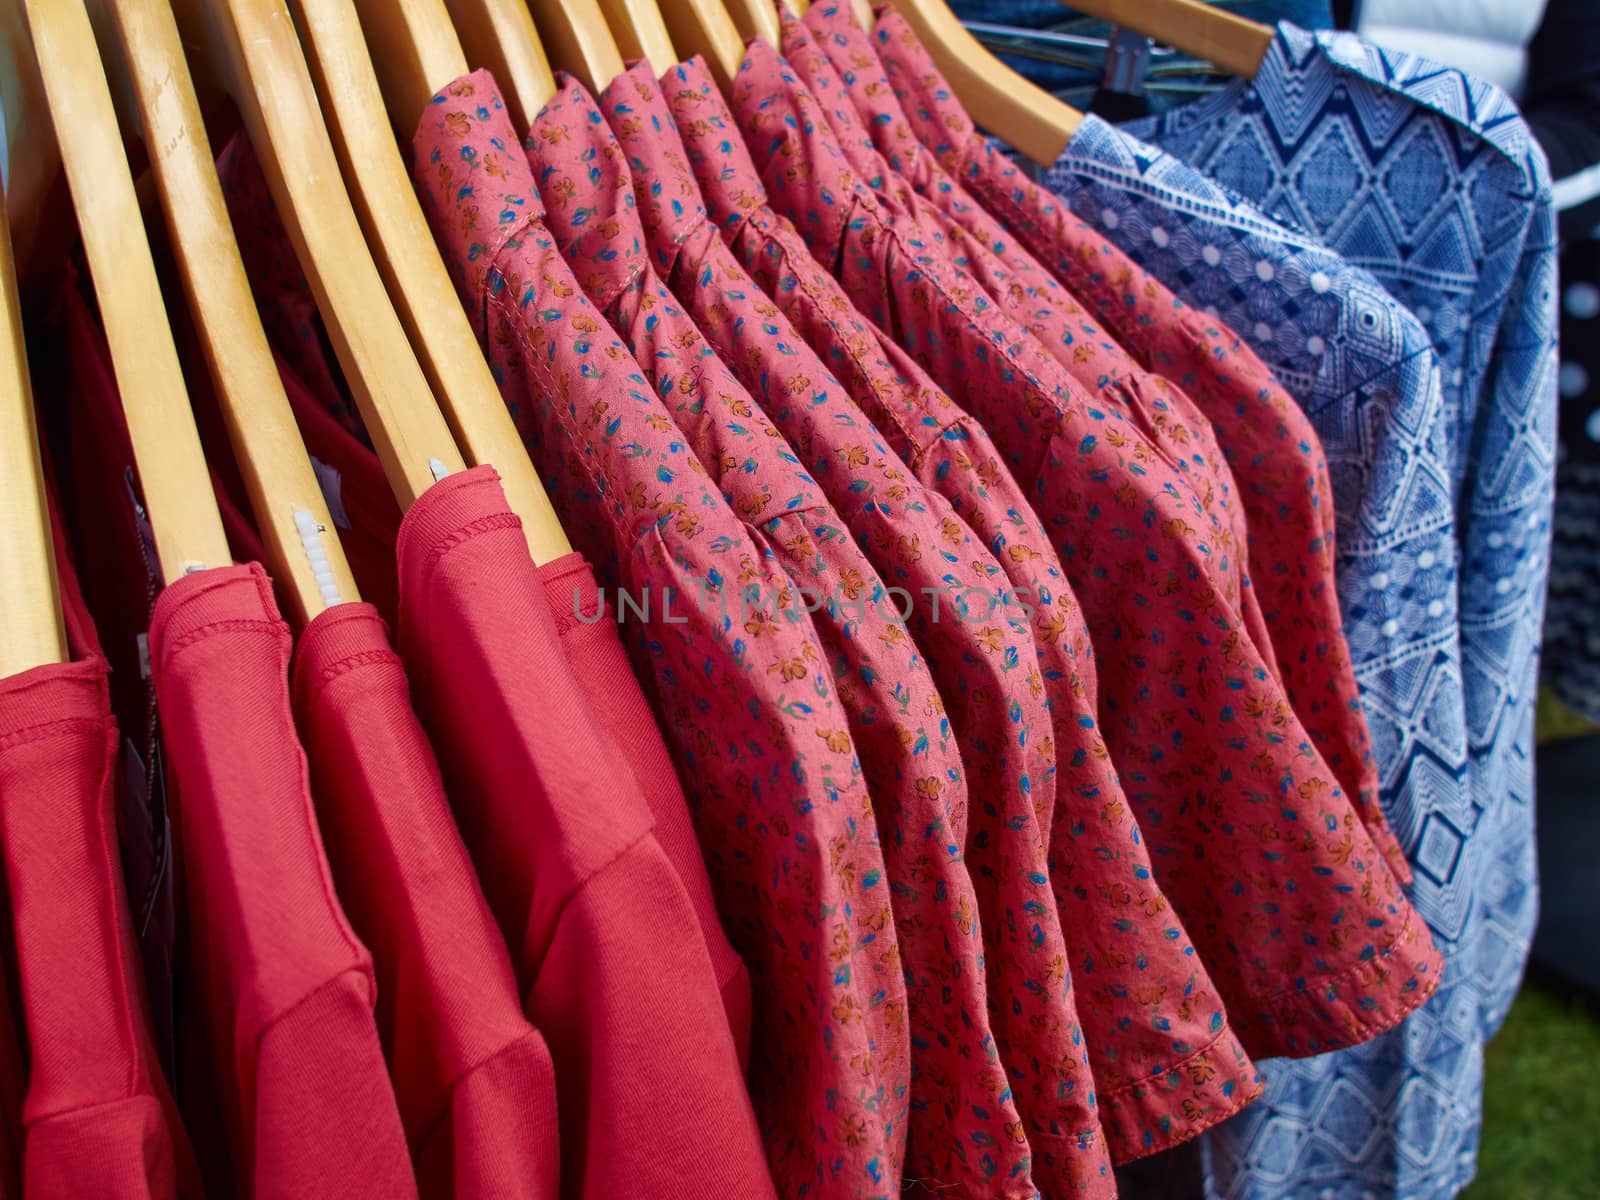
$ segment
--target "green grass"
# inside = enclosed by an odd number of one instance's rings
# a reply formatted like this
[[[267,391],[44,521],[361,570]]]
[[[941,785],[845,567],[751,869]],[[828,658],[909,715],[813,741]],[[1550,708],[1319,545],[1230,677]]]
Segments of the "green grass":
[[[1554,982],[1531,977],[1487,1053],[1485,1111],[1477,1180],[1462,1200],[1596,1200],[1600,1195],[1600,1004]]]

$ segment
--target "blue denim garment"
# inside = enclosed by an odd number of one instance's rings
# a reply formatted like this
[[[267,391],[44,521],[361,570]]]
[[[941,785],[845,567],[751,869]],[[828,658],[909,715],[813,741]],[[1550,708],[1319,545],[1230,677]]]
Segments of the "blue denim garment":
[[[1556,237],[1546,161],[1512,102],[1494,86],[1421,58],[1374,48],[1347,34],[1313,34],[1284,24],[1254,81],[1239,81],[1202,100],[1127,129],[1194,165],[1234,192],[1368,270],[1427,327],[1441,368],[1460,550],[1460,635],[1470,791],[1464,803],[1448,777],[1390,802],[1388,813],[1417,870],[1416,901],[1448,958],[1444,985],[1426,1007],[1379,1041],[1306,1063],[1271,1064],[1268,1097],[1210,1140],[1211,1187],[1226,1197],[1399,1195],[1408,1198],[1451,1197],[1473,1177],[1481,1115],[1482,1045],[1500,1025],[1519,984],[1538,909],[1533,826],[1533,724],[1542,616],[1549,567],[1556,408]]]

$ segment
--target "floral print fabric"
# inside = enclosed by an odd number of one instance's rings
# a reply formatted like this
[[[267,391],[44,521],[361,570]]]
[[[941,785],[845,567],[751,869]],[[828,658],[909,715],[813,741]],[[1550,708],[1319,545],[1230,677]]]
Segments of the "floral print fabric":
[[[1306,1054],[1363,1039],[1401,1019],[1437,986],[1438,955],[1359,821],[1254,650],[1214,576],[1198,529],[1199,503],[1158,451],[1130,423],[1087,399],[1042,352],[1032,359],[1027,335],[981,303],[967,280],[922,254],[852,177],[810,94],[770,48],[755,42],[734,85],[733,107],[772,198],[797,224],[822,263],[839,272],[858,300],[972,405],[1032,492],[1033,505],[1054,532],[1071,584],[1088,613],[1099,656],[1109,742],[1154,851],[1159,883],[1177,907],[1246,1037],[1264,1049]],[[1214,1119],[1238,1107],[1234,1098],[1204,1113]],[[1294,895],[1292,933],[1280,898]]]
[[[913,1106],[906,1174],[954,1196],[1038,1196],[1029,1172],[1027,1139],[1002,1065],[1038,1042],[1031,1018],[1040,1010],[1067,1032],[1075,1026],[1030,999],[1070,990],[1071,980],[1059,937],[1029,938],[1030,912],[1053,916],[1053,897],[1031,880],[1044,873],[1037,822],[1013,819],[1026,805],[1045,806],[1048,791],[1019,773],[1018,729],[1029,726],[1049,752],[1044,688],[1029,624],[999,565],[956,517],[948,502],[919,484],[784,316],[755,285],[711,224],[662,93],[647,64],[640,63],[597,97],[627,158],[647,247],[671,290],[788,443],[882,579],[900,591],[890,602],[900,609],[948,708],[970,783],[968,813],[956,816],[945,858],[965,857],[974,878],[951,887],[936,856],[911,841],[913,877],[895,914],[907,968],[913,1028],[926,1029],[926,1051],[913,1051]],[[961,909],[974,897],[982,920],[962,919]],[[986,1050],[999,1045],[1000,1062]]]
[[[1201,500],[1212,549],[1236,593],[1246,628],[1270,669],[1277,673],[1273,647],[1256,598],[1249,589],[1245,551],[1247,532],[1231,472],[1206,422],[1182,392],[1142,371],[1044,267],[984,210],[969,202],[955,203],[942,168],[880,108],[898,106],[885,80],[873,89],[868,115],[859,119],[850,93],[868,91],[868,84],[847,89],[842,74],[858,75],[876,56],[851,52],[853,17],[834,3],[809,8],[803,23],[788,18],[783,25],[784,56],[818,102],[852,169],[890,205],[920,223],[926,246],[944,248],[950,261],[983,287],[988,300],[1031,334],[1084,388],[1098,395],[1103,403],[1139,424],[1153,445],[1161,447]]]
[[[1078,400],[1055,362],[1001,315],[985,308],[983,320],[1003,337],[1007,353],[992,355],[986,335],[977,332],[975,300],[952,301],[949,285],[923,286],[939,267],[905,252],[870,193],[856,186],[803,87],[767,47],[752,45],[735,89],[734,106],[746,131],[746,146],[767,160],[763,178],[769,195],[798,221],[825,269],[837,272],[856,302],[916,352],[936,345],[942,352],[923,361],[955,395],[965,390],[969,398],[988,393],[1018,401],[1011,422],[1057,412]],[[1139,989],[1139,1024],[1169,1033],[1168,1058],[1123,1097],[1130,1106],[1158,1118],[1146,1124],[1135,1123],[1117,1149],[1124,1156],[1148,1151],[1192,1134],[1235,1110],[1254,1093],[1255,1079],[1217,999],[1188,993],[1180,978],[1170,1001],[1160,984]],[[1033,478],[1049,440],[1033,435],[1012,440],[1013,468]],[[897,329],[885,306],[900,291],[905,317]],[[817,138],[808,156],[805,145],[787,141],[792,133]],[[1083,444],[1085,451],[1116,452],[1090,436]],[[1137,434],[1114,425],[1110,435],[1127,443]],[[777,85],[774,91],[755,90],[764,73]],[[1035,368],[1026,375],[1011,364],[1014,355]],[[955,283],[964,296],[976,296],[964,277]],[[1040,375],[1054,378],[1055,391],[1037,382]],[[922,317],[923,312],[947,317],[943,325]],[[1104,671],[1100,674],[1103,704],[1109,692]],[[1198,501],[1182,511],[1197,521]],[[1147,813],[1134,809],[1148,833]],[[845,246],[846,230],[861,235]],[[1095,420],[1114,420],[1096,410]],[[1103,947],[1092,943],[1075,954]]]
[[[808,619],[788,619],[774,599],[789,587],[700,469],[644,375],[581,289],[544,226],[541,196],[491,77],[478,71],[438,92],[422,116],[414,142],[416,180],[438,242],[535,462],[569,533],[611,582],[652,603],[655,620],[622,620],[675,752],[729,934],[750,967],[757,996],[750,1083],[779,1194],[884,1197],[897,1193],[909,1098],[910,1047],[897,939],[872,805],[857,760],[819,641]]]
[[[898,148],[891,162],[933,157],[916,138],[922,133],[961,182],[926,168],[928,194],[953,214],[975,210],[969,191],[1084,300],[1154,379],[1179,385],[1193,398],[1201,423],[1212,429],[1240,487],[1238,509],[1247,519],[1251,582],[1264,613],[1280,676],[1295,709],[1398,878],[1408,885],[1412,871],[1379,806],[1377,773],[1341,617],[1335,580],[1336,516],[1327,460],[1312,423],[1242,339],[1211,316],[1185,305],[1105,238],[1066,211],[1054,198],[978,135],[902,17],[886,10],[871,35],[836,17],[830,26],[834,43],[846,46],[857,71],[844,77],[850,95],[877,138]],[[900,106],[886,68],[891,48],[903,58],[898,77],[916,91],[916,102]]]
[[[663,82],[706,202],[738,256],[848,384],[849,389],[918,477],[949,499],[954,509],[993,548],[1014,589],[1033,600],[1036,645],[1057,735],[1058,797],[1055,819],[1049,822],[1049,874],[1059,904],[1104,1127],[1114,1158],[1142,1154],[1191,1127],[1171,1119],[1190,1098],[1191,1074],[1204,1075],[1210,1064],[1204,1055],[1180,1072],[1173,1044],[1207,1045],[1212,1036],[1197,1015],[1218,1011],[1217,995],[1176,915],[1156,886],[1147,850],[1097,728],[1098,686],[1087,631],[1053,548],[986,432],[952,402],[900,348],[863,322],[837,282],[810,254],[792,225],[767,207],[765,191],[726,106],[698,59],[670,71]]]
[[[1043,875],[1042,853],[1032,862],[1030,824],[987,820],[984,814],[1026,807],[1034,778],[1053,787],[1053,758],[1045,750],[1046,715],[1039,698],[999,693],[978,698],[1005,717],[985,758],[962,756],[944,702],[896,611],[874,567],[775,427],[707,343],[652,267],[650,251],[670,269],[692,235],[683,176],[641,175],[647,239],[626,158],[590,96],[576,82],[566,82],[536,119],[525,144],[550,202],[548,221],[567,258],[652,379],[683,434],[773,561],[781,565],[796,588],[811,588],[821,600],[814,619],[831,663],[877,813],[907,987],[913,1045],[909,1151],[915,1162],[948,1149],[950,1130],[939,1117],[979,1096],[999,1100],[1000,1125],[977,1130],[971,1145],[998,1151],[990,1184],[1021,1196],[1034,1196],[1025,1150],[1005,1127],[1018,1125],[1002,1072],[989,1071],[983,965],[990,960],[1000,1025],[1029,1035],[1016,1052],[1059,1043],[1056,1053],[1073,1053],[1076,1021],[1066,989],[1065,954],[1047,885],[1025,882]],[[706,260],[689,267],[689,280],[708,317],[716,267]],[[607,95],[626,108],[650,76],[639,71],[615,81]],[[721,293],[723,327],[740,322],[743,305],[730,290]],[[702,216],[699,247],[722,246]],[[915,549],[916,530],[901,527],[902,553]],[[1033,943],[1012,933],[1031,915]],[[672,132],[669,124],[644,136],[657,144]],[[1002,1034],[997,1044],[1005,1060],[1014,1042]],[[972,874],[963,859],[963,846],[974,846]],[[975,810],[968,805],[969,788],[985,798]],[[620,123],[632,130],[637,115],[624,111]],[[970,1003],[977,1025],[961,1015],[962,1002]],[[1093,1122],[1086,1095],[1084,1123]]]

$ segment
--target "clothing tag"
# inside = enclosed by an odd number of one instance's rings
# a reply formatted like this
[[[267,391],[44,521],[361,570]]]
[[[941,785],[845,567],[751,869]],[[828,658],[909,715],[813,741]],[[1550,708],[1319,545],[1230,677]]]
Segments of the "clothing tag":
[[[132,738],[125,735],[123,739],[122,753],[124,818],[148,812],[148,778],[144,759]],[[129,897],[136,906],[140,898],[138,894]],[[130,892],[134,889],[131,873],[129,879]]]
[[[1102,86],[1107,90],[1136,96],[1142,92],[1151,64],[1152,39],[1127,29],[1118,29],[1107,48]]]
[[[338,470],[329,464],[312,455],[311,461],[331,517],[338,528],[348,530],[352,528],[352,523],[342,503],[342,487],[341,476]]]
[[[154,741],[148,762],[132,738],[124,736],[122,749],[123,787],[121,791],[124,875],[140,947],[158,1051],[169,1071],[173,1065],[173,964],[176,933],[175,904],[172,888],[170,827],[168,822],[163,755],[159,740]]]
[[[134,517],[134,523],[149,578],[158,582],[163,579],[156,544],[154,531],[139,495],[132,465],[124,468],[124,482],[128,500]]]

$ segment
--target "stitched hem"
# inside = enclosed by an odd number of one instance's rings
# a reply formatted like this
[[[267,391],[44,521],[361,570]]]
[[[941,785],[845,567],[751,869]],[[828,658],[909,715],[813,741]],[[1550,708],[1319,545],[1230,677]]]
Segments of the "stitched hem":
[[[146,1103],[160,1107],[160,1101],[153,1090],[130,1089],[125,1095],[104,1100],[72,1105],[67,1107],[29,1115],[20,1123],[24,1132],[31,1132],[44,1125],[68,1119],[81,1118],[129,1105]]]
[[[1233,1028],[1227,1024],[1211,1042],[1145,1079],[1136,1080],[1098,1096],[1101,1121],[1114,1161],[1119,1165],[1154,1154],[1194,1138],[1238,1112],[1263,1094],[1264,1084]]]
[[[1026,1132],[1033,1165],[1032,1174],[1041,1193],[1052,1198],[1069,1194],[1101,1200],[1117,1200],[1116,1180],[1111,1170],[1113,1159],[1101,1120],[1095,1129],[1079,1133],[1058,1133],[1039,1128],[1036,1121],[1029,1121]],[[1091,1171],[1088,1165],[1098,1161],[1102,1166]]]
[[[1042,1200],[1042,1194],[1036,1186],[1026,1183],[1016,1186],[1001,1186],[1001,1190],[986,1190],[981,1193],[975,1192],[971,1186],[957,1182],[947,1182],[936,1176],[923,1176],[916,1174],[914,1168],[908,1166],[901,1172],[902,1196],[908,1197],[931,1196],[943,1200]]]
[[[424,1147],[440,1129],[455,1118],[453,1107],[456,1090],[474,1074],[523,1046],[531,1043],[544,1044],[543,1036],[531,1025],[521,1033],[483,1055],[451,1076],[442,1086],[439,1093],[440,1102],[436,1110],[419,1122],[417,1128],[408,1130],[408,1140],[413,1147]]]
[[[108,718],[102,719],[83,717],[52,720],[25,727],[0,736],[0,752],[59,736],[70,735],[80,735],[97,739],[104,737],[107,729],[112,727],[112,721]]]
[[[1365,1042],[1390,1029],[1428,1001],[1441,983],[1445,960],[1415,910],[1409,909],[1405,925],[1389,945],[1376,955],[1296,991],[1279,993],[1253,1005],[1259,1014],[1247,1034],[1251,1051],[1259,1056],[1303,1058]]]

